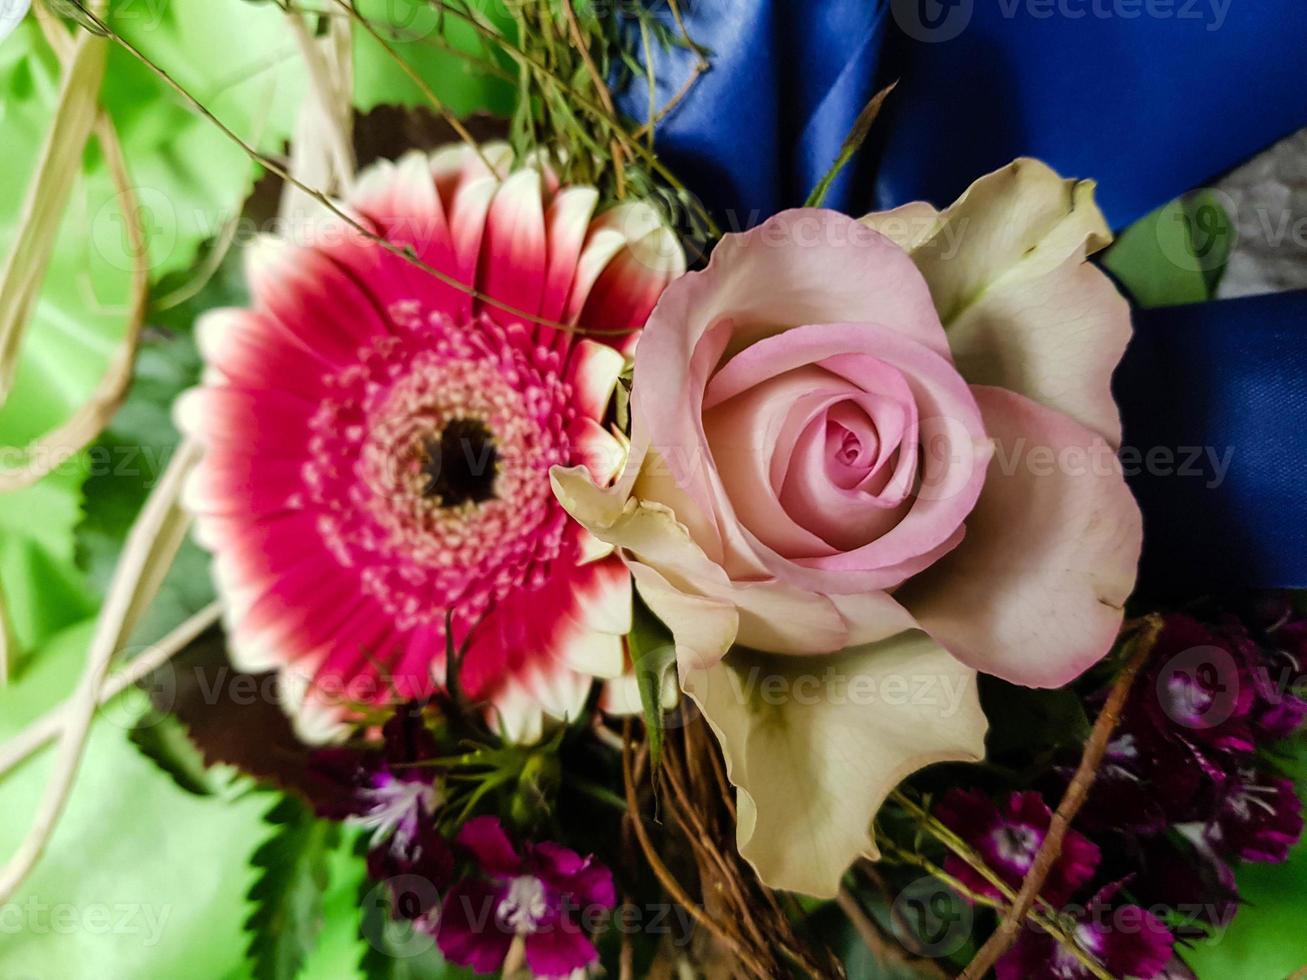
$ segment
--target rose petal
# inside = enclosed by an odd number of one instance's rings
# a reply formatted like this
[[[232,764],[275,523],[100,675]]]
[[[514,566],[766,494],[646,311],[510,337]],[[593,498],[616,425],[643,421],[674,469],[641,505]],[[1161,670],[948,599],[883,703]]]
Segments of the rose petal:
[[[963,309],[994,287],[1041,276],[1061,265],[1068,256],[1078,251],[1094,252],[1112,240],[1104,218],[1093,202],[1094,182],[1064,179],[1039,160],[1022,158],[974,182],[954,204],[941,213],[931,236],[912,249],[911,257],[928,284],[946,331]]]
[[[983,757],[986,722],[979,705],[974,673],[923,634],[914,631],[868,646],[825,657],[799,659],[751,656],[739,650],[710,670],[682,672],[683,690],[698,704],[722,745],[731,781],[738,789],[738,848],[767,885],[824,898],[834,897],[846,868],[860,855],[877,856],[868,826],[892,787],[915,770],[940,761],[976,761]]]
[[[1129,305],[1106,276],[1076,251],[1057,267],[1042,276],[996,286],[957,316],[948,331],[958,368],[969,382],[1009,389],[1060,411],[1103,436],[1113,447],[1120,446],[1121,418],[1111,391],[1111,377],[1131,337]]]
[[[981,498],[967,522],[967,537],[957,549],[895,594],[931,635],[969,665],[1013,682],[1038,687],[1061,687],[1102,657],[1113,643],[1123,617],[1123,605],[1134,585],[1142,536],[1140,512],[1124,481],[1110,445],[1074,421],[1023,396],[978,385],[973,389],[998,450]]]

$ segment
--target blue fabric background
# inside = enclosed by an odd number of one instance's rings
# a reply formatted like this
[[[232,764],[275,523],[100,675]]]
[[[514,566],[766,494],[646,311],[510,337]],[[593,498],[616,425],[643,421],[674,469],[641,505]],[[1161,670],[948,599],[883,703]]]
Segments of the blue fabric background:
[[[825,204],[855,213],[919,199],[947,205],[973,180],[1021,155],[1039,156],[1064,174],[1097,179],[1103,211],[1118,228],[1234,166],[1307,122],[1307,3],[1302,0],[682,0],[690,35],[711,51],[713,67],[658,128],[659,150],[729,230],[752,226],[781,208],[798,205],[833,161],[858,112],[880,85],[899,80],[871,143],[835,184]],[[1180,593],[1252,586],[1307,587],[1307,491],[1300,473],[1307,460],[1307,296],[1306,292],[1137,312],[1136,335],[1115,380],[1129,444],[1158,465],[1168,451],[1174,461],[1130,476],[1146,519],[1141,585],[1153,593]],[[692,71],[693,54],[675,48],[654,56],[659,105],[679,90]],[[1218,482],[1208,455],[1206,477],[1178,473],[1189,446],[1231,457],[1228,473]],[[647,90],[625,93],[622,106],[638,119],[647,111]]]

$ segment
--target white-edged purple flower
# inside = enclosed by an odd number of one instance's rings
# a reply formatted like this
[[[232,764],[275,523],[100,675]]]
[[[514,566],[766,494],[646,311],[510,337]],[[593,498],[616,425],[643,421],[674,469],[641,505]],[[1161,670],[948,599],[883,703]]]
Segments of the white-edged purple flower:
[[[1287,860],[1289,852],[1302,835],[1304,825],[1301,802],[1291,779],[1245,767],[1232,776],[1223,787],[1224,795],[1216,818],[1207,830],[1208,842],[1220,852],[1244,861],[1278,863]]]
[[[1019,888],[1047,834],[1053,814],[1038,792],[1012,792],[1001,809],[989,796],[978,791],[952,790],[944,796],[935,809],[936,817],[973,847],[988,867],[1013,888]],[[1091,879],[1099,864],[1100,852],[1098,846],[1074,830],[1068,830],[1060,856],[1049,874],[1041,894],[1054,905],[1061,905]],[[951,854],[945,861],[945,869],[976,893],[998,897],[999,891],[968,864]]]
[[[1172,961],[1174,938],[1164,924],[1150,912],[1136,905],[1106,906],[1105,902],[1118,886],[1108,886],[1091,903],[1089,909],[1080,911],[1072,918],[1072,935],[1083,950],[1104,966],[1112,976],[1151,980],[1159,977]],[[995,967],[996,980],[1027,980],[1032,977],[1047,980],[1089,980],[1094,976],[1073,953],[1037,927],[1026,926],[1013,948],[999,960]]]
[[[466,822],[456,840],[476,861],[478,873],[457,883],[446,896],[440,919],[438,946],[446,959],[485,974],[501,968],[515,940],[523,940],[527,965],[537,977],[566,977],[597,962],[598,953],[586,932],[585,923],[615,907],[616,895],[611,872],[592,857],[583,857],[556,842],[525,843],[520,851],[515,849],[497,818],[484,816]]]

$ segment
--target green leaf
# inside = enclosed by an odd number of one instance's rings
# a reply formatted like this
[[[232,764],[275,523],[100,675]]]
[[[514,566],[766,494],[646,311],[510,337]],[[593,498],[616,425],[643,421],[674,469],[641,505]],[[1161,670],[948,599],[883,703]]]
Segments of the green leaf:
[[[164,772],[168,774],[181,789],[196,796],[211,796],[219,791],[221,784],[215,773],[207,768],[199,751],[191,741],[182,723],[175,717],[149,707],[127,734],[131,743]]]
[[[628,639],[628,646],[636,673],[643,715],[650,747],[651,761],[656,767],[659,761],[664,732],[663,682],[667,672],[675,660],[675,645],[670,631],[648,608],[636,593],[634,601],[633,627]]]
[[[254,980],[294,980],[316,943],[323,924],[323,896],[328,886],[331,853],[339,838],[339,824],[317,819],[311,811],[292,796],[280,797],[264,819],[275,827],[272,836],[256,850],[250,862],[260,873],[248,896],[255,906],[245,924],[249,939],[247,958]]]
[[[176,980],[180,977],[244,978],[242,923],[252,874],[245,858],[262,834],[263,798],[244,792],[247,783],[226,787],[218,796],[200,797],[186,793],[128,742],[126,731],[145,708],[145,694],[133,688],[102,709],[93,724],[86,755],[63,819],[43,860],[7,906],[23,925],[0,937],[0,978]],[[66,697],[81,671],[94,622],[87,621],[64,631],[37,650],[23,676],[0,692],[0,740],[7,740]],[[11,855],[28,830],[53,766],[54,752],[46,749],[0,781],[0,855]]]
[[[1219,194],[1204,190],[1169,203],[1142,218],[1123,232],[1104,257],[1104,265],[1121,283],[1140,306],[1147,308],[1205,301],[1214,295],[1233,243],[1235,232]]]
[[[1071,689],[1033,689],[1011,684],[987,675],[980,675],[981,703],[991,724],[986,741],[988,757],[1000,759],[1010,754],[1027,759],[1032,752],[1067,746],[1081,746],[1089,736],[1091,727],[1080,697]]]
[[[875,121],[878,117],[885,101],[898,83],[893,82],[873,95],[860,112],[844,141],[835,161],[810,192],[804,206],[816,208],[821,207],[832,185],[841,172],[859,151],[867,138]]]
[[[462,117],[481,110],[501,117],[510,115],[517,100],[514,84],[490,72],[490,64],[502,70],[513,63],[488,50],[476,30],[458,17],[446,14],[428,0],[358,0],[359,11],[436,94],[452,112]],[[377,40],[361,29],[354,30],[355,104],[363,112],[385,103],[434,108],[421,89]],[[470,5],[473,9],[484,8],[482,18],[505,28],[502,5],[474,1]]]

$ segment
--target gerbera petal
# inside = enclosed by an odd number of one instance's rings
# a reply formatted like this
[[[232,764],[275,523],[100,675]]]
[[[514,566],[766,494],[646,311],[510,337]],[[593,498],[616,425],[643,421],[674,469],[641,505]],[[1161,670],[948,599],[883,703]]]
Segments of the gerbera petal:
[[[455,266],[453,242],[447,218],[432,175],[428,157],[414,150],[395,163],[381,161],[361,173],[348,201],[374,226],[376,233],[390,242],[411,250],[418,260],[436,270],[446,272]],[[460,309],[466,301],[466,293],[390,251],[346,240],[346,248],[332,247],[332,254],[361,271],[361,278],[379,291],[384,305],[417,297],[438,308]],[[377,283],[391,283],[389,289],[378,289]]]
[[[530,168],[517,171],[498,187],[487,215],[478,272],[478,288],[484,296],[530,315],[539,315],[544,292],[548,260],[542,198],[541,174]],[[489,316],[505,324],[520,320],[520,315],[488,302],[483,307]]]
[[[545,287],[541,300],[540,312],[543,317],[556,320],[563,316],[577,269],[578,261],[590,227],[590,221],[598,202],[598,191],[590,187],[570,187],[559,192],[550,203],[546,216],[548,244],[548,268]]]
[[[666,285],[686,272],[686,261],[681,245],[654,208],[646,204],[619,205],[604,216],[623,234],[626,244],[614,254],[591,286],[577,319],[578,324],[584,329],[595,331],[595,336],[625,351],[632,349],[636,330],[643,326]]]
[[[578,412],[593,419],[603,419],[625,363],[624,358],[613,348],[589,339],[583,339],[574,345],[569,355],[568,370]]]
[[[270,236],[260,236],[245,250],[245,274],[257,310],[274,320],[277,325],[331,364],[342,365],[353,359],[360,348],[390,331],[380,312],[375,298],[364,291],[355,280],[321,251],[311,248],[301,248]]]
[[[578,619],[592,629],[602,632],[622,636],[630,632],[632,623],[632,596],[630,575],[624,563],[615,556],[603,561],[591,563],[577,568],[572,575],[573,593],[578,611]]]
[[[205,313],[197,320],[195,328],[197,346],[208,367],[217,370],[221,378],[241,387],[286,390],[306,398],[315,398],[321,395],[320,377],[332,367],[317,351],[305,346],[291,334],[251,311],[239,309],[215,309]]]
[[[225,386],[189,389],[174,404],[173,415],[179,430],[207,446],[226,447],[254,454],[267,453],[282,458],[300,458],[310,437],[309,418],[314,405],[279,389],[256,391]]]

